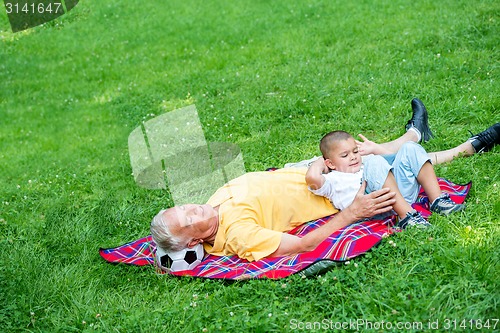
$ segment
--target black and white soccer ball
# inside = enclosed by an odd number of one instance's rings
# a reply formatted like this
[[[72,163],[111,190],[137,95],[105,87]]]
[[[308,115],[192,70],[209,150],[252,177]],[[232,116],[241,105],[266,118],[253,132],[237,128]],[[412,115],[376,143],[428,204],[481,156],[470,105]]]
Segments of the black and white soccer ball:
[[[191,270],[195,268],[203,259],[205,254],[204,249],[202,244],[198,244],[192,248],[187,248],[179,251],[173,252],[166,252],[158,247],[156,250],[156,256],[158,260],[161,267],[169,270],[173,272],[185,270]]]

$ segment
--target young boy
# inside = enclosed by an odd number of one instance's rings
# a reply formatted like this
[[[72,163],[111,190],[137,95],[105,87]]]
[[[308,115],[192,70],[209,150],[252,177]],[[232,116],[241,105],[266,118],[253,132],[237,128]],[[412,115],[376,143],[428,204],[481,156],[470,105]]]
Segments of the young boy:
[[[356,141],[349,133],[342,131],[333,131],[324,136],[320,143],[320,149],[323,155],[310,166],[306,175],[306,181],[310,190],[314,193],[328,198],[336,208],[342,210],[351,204],[363,181],[367,182],[366,190],[367,194],[386,186],[396,193],[396,202],[392,208],[400,218],[398,226],[403,229],[409,226],[426,227],[431,226],[420,214],[411,207],[417,197],[421,185],[428,196],[431,203],[430,211],[445,215],[464,209],[464,205],[454,203],[447,194],[441,192],[433,167],[427,154],[421,146],[413,142],[408,142],[403,145],[397,154],[380,156],[376,155],[366,157],[362,162]]]

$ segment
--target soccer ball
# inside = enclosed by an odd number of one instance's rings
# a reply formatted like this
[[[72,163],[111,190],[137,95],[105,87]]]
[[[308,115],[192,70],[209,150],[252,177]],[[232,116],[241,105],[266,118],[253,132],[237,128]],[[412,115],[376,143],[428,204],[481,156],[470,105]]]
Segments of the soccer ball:
[[[169,270],[173,272],[185,270],[192,270],[203,260],[204,256],[204,249],[202,244],[198,244],[192,248],[187,248],[179,251],[173,252],[166,252],[157,246],[156,252],[156,256],[161,267]]]

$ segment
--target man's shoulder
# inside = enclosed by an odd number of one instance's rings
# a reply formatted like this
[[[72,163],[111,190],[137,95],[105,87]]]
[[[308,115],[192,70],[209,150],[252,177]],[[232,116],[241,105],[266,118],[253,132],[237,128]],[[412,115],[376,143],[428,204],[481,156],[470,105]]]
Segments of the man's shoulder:
[[[259,171],[249,172],[245,174],[230,182],[231,183],[235,183],[239,180],[248,179],[257,179],[261,178],[264,179],[281,178],[285,178],[289,176],[290,178],[299,177],[304,177],[304,180],[308,169],[305,167],[294,167],[292,168],[282,168],[269,171]]]

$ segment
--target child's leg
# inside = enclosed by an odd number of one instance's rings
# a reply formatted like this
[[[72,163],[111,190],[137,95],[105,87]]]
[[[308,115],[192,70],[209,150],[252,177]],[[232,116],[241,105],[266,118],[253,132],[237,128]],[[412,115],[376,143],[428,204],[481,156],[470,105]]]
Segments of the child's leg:
[[[363,177],[367,184],[366,189],[367,193],[377,190],[383,187],[388,187],[397,194],[395,195],[396,202],[393,206],[393,210],[397,213],[400,218],[397,226],[403,229],[410,227],[426,228],[431,225],[416,211],[412,208],[410,204],[401,193],[394,175],[392,171],[392,167],[389,163],[387,159],[381,156],[372,156],[365,159]]]
[[[395,197],[396,201],[393,205],[393,209],[397,214],[402,219],[407,216],[408,213],[415,211],[405,199],[400,192],[395,178],[392,172],[388,173],[384,186],[389,188],[396,193]]]
[[[380,144],[381,147],[389,153],[397,153],[398,151],[404,143],[409,142],[417,142],[418,140],[418,135],[413,131],[407,131],[406,133],[394,140]]]
[[[393,171],[397,184],[401,193],[407,202],[411,204],[415,202],[419,193],[420,185],[417,178],[423,166],[429,162],[429,157],[424,149],[419,145],[413,142],[408,142],[404,144],[396,155],[392,163]]]
[[[417,176],[417,180],[423,188],[429,199],[431,203],[438,197],[442,194],[433,166],[429,161],[425,162]]]
[[[456,157],[463,156],[465,157],[473,155],[475,151],[472,145],[468,140],[458,146],[444,151],[433,152],[427,153],[433,165],[449,162],[456,158]]]
[[[450,199],[449,195],[442,192],[439,186],[435,172],[424,149],[420,145],[410,142],[404,144],[396,156],[393,164],[392,164],[396,181],[401,193],[407,202],[411,203],[415,202],[418,192],[419,186],[421,185],[429,198],[430,206],[430,210],[438,213],[442,215],[447,215],[462,210],[466,206],[455,203]]]
[[[363,179],[367,182],[366,193],[370,193],[383,188],[389,188],[396,193],[396,202],[393,206],[393,210],[397,213],[400,218],[405,218],[408,212],[414,212],[414,210],[401,194],[394,176],[391,170],[392,168],[390,164],[381,156],[374,155],[369,157],[364,160],[364,164]]]

